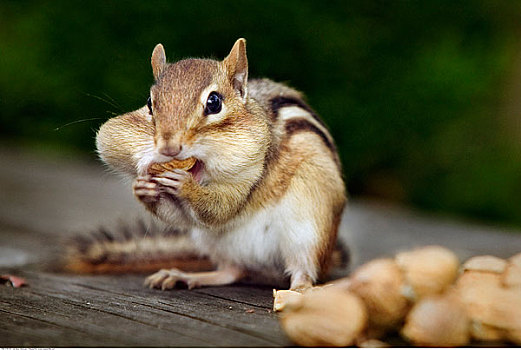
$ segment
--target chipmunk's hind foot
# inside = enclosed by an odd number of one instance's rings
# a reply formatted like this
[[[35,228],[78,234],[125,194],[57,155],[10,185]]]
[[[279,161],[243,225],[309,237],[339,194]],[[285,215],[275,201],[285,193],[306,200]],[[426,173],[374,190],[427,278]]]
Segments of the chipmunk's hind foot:
[[[150,288],[155,288],[164,290],[173,289],[178,283],[186,285],[190,290],[197,287],[208,286],[226,285],[238,281],[244,274],[241,268],[233,267],[225,267],[215,271],[190,273],[181,271],[177,269],[163,269],[145,279],[144,285]]]

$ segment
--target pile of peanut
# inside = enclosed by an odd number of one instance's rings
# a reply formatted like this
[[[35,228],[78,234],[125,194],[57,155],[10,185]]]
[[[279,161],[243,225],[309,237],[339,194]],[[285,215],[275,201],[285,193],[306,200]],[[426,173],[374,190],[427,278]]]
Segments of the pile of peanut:
[[[388,346],[381,339],[391,332],[399,331],[400,335],[412,345],[419,346],[452,347],[468,345],[471,341],[506,342],[521,345],[521,252],[507,260],[491,256],[475,256],[460,266],[458,258],[451,250],[438,246],[428,246],[398,254],[392,259],[377,259],[359,267],[350,276],[311,289],[303,293],[282,290],[274,291],[274,309],[280,312],[280,322],[287,335],[297,344],[303,346],[350,346],[373,347]]]

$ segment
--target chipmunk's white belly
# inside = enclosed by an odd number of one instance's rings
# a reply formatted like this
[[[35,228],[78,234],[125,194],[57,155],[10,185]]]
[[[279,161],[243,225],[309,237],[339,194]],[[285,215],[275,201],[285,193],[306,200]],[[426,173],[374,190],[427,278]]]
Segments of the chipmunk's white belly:
[[[286,258],[293,256],[302,256],[303,265],[314,264],[308,258],[308,248],[316,244],[313,226],[309,218],[299,218],[293,210],[295,203],[288,203],[295,200],[287,197],[275,205],[264,209],[249,217],[242,217],[228,232],[217,233],[198,228],[193,229],[192,236],[196,245],[204,254],[208,254],[214,262],[240,266],[252,271],[262,270],[269,274],[283,275],[288,269]]]
[[[203,253],[207,254],[217,263],[230,263],[254,269],[274,267],[281,264],[280,251],[280,237],[277,233],[277,226],[274,222],[274,208],[269,208],[261,211],[249,218],[244,218],[229,231],[221,233],[217,233],[201,229],[193,229],[192,236],[196,245]]]

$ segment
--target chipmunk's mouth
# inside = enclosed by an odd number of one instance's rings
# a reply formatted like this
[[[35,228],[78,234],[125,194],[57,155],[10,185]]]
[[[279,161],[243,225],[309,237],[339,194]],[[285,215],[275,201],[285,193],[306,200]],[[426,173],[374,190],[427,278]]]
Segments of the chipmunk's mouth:
[[[204,166],[203,162],[198,159],[196,159],[195,163],[188,169],[186,170],[191,173],[194,179],[199,183],[201,182],[202,174],[202,173]]]
[[[148,168],[147,173],[153,176],[157,176],[165,172],[171,171],[177,169],[183,170],[191,173],[193,177],[197,182],[201,181],[204,165],[202,161],[193,157],[181,160],[177,159],[173,159],[167,162],[159,163],[152,163]]]

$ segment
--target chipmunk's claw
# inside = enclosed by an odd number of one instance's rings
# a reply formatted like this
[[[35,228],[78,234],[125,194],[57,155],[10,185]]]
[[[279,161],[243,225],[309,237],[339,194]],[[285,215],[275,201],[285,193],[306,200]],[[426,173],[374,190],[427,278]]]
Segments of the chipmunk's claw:
[[[190,277],[190,275],[183,272],[177,269],[171,269],[169,270],[163,269],[145,279],[144,285],[150,288],[155,288],[163,290],[168,290],[174,288],[179,281],[187,285],[188,289],[191,289],[197,286],[196,280]]]

